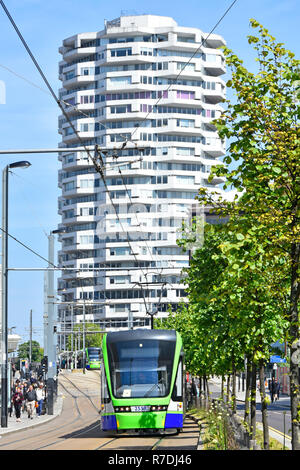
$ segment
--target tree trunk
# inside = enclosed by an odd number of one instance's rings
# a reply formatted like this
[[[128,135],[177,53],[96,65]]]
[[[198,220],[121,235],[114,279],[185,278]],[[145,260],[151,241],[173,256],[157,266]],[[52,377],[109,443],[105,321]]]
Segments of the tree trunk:
[[[250,403],[251,405],[250,422],[250,435],[251,439],[255,439],[256,433],[256,364],[252,363],[251,384],[251,399]]]
[[[292,263],[291,272],[291,282],[290,305],[289,321],[290,325],[289,334],[290,332],[290,355],[291,359],[290,364],[290,394],[291,412],[292,434],[292,450],[300,450],[300,432],[299,428],[300,424],[299,417],[300,412],[299,393],[299,368],[300,350],[299,327],[298,303],[300,286],[298,276],[300,253],[300,243],[293,243],[291,251],[291,259]]]
[[[236,369],[234,363],[234,358],[232,361],[232,409],[233,413],[236,413]]]
[[[202,401],[202,378],[200,375],[199,380],[199,391],[200,405],[201,407]]]
[[[206,378],[206,386],[207,394],[208,402],[210,402],[210,394],[209,385],[207,377]]]
[[[244,421],[250,425],[250,421],[249,420],[250,416],[249,409],[250,398],[251,378],[251,364],[248,357],[247,363],[246,376],[246,381],[245,400],[245,408]]]
[[[229,404],[230,398],[230,373],[227,377],[227,401],[226,399],[227,404]]]
[[[206,377],[204,374],[203,379],[203,390],[204,394],[205,408],[207,408],[207,398],[206,383]]]
[[[224,375],[222,375],[221,390],[221,398],[223,402],[224,400],[224,383],[225,385]]]
[[[263,360],[260,361],[259,376],[260,390],[261,404],[262,416],[263,430],[264,446],[264,450],[269,450],[269,433],[268,420],[267,405],[265,387],[265,382],[264,377],[265,373],[265,369]]]
[[[206,377],[204,374],[203,379],[203,389],[204,397],[206,400]]]

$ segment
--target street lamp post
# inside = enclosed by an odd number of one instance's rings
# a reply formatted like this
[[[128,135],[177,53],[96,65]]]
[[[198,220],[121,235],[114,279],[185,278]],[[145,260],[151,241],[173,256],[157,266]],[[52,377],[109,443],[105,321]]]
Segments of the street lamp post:
[[[53,416],[54,410],[55,377],[57,380],[56,347],[56,338],[54,334],[54,327],[56,323],[55,312],[55,306],[54,271],[48,270],[46,277],[47,281],[46,286],[46,302],[47,308],[46,313],[47,317],[46,334],[46,339],[48,362],[47,385],[48,394],[47,401],[48,414]],[[48,253],[49,267],[53,266],[55,261],[54,258],[54,234],[64,233],[64,229],[51,230],[48,239]]]
[[[1,296],[1,303],[2,307],[1,312],[1,323],[2,327],[1,338],[1,427],[7,427],[8,421],[8,339],[8,180],[9,170],[15,168],[28,168],[31,164],[27,161],[20,161],[9,164],[3,169],[2,176],[2,261],[1,284],[2,289]]]

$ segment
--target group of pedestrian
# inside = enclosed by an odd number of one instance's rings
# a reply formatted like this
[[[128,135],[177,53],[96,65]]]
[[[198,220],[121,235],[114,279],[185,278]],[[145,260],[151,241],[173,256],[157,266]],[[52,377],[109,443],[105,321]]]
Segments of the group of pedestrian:
[[[42,413],[44,400],[46,395],[45,390],[44,383],[32,375],[29,380],[21,380],[17,379],[14,384],[12,388],[12,392],[11,405],[9,410],[9,414],[11,418],[14,408],[17,423],[21,421],[21,413],[27,412],[28,419],[33,419],[34,415],[34,411],[36,410],[36,416],[40,417]]]

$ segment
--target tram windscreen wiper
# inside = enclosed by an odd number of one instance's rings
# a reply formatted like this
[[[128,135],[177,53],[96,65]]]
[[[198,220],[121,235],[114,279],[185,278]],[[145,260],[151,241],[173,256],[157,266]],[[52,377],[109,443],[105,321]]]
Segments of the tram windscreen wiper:
[[[163,380],[163,378],[161,378],[157,383],[153,384],[151,388],[147,391],[143,397],[144,399],[144,397],[148,397],[155,388],[156,387],[158,387],[159,391],[160,389],[159,385],[162,384]]]

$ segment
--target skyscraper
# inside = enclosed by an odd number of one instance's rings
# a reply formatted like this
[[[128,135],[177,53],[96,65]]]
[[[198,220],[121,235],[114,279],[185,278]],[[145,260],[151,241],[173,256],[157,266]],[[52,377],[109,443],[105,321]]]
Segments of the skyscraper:
[[[59,76],[62,81],[60,97],[72,122],[87,147],[98,145],[102,152],[105,180],[96,171],[86,152],[72,152],[72,148],[83,145],[63,115],[59,119],[59,131],[62,137],[61,147],[70,148],[70,152],[60,153],[62,167],[59,173],[59,184],[62,190],[59,206],[64,233],[59,236],[62,246],[59,255],[59,265],[75,269],[65,272],[59,280],[59,290],[63,302],[70,302],[77,321],[81,318],[82,310],[76,303],[85,303],[85,320],[103,323],[111,329],[132,326],[150,326],[150,313],[163,318],[170,307],[174,309],[185,295],[184,286],[180,284],[182,268],[189,263],[188,253],[183,253],[176,243],[182,222],[188,219],[199,188],[203,186],[215,189],[220,180],[208,181],[210,169],[225,152],[224,144],[218,137],[212,119],[219,116],[222,110],[221,102],[225,95],[225,82],[219,77],[226,72],[224,58],[219,47],[226,44],[221,36],[213,34],[205,41],[207,34],[196,28],[180,27],[172,18],[152,15],[122,16],[112,21],[105,21],[104,29],[99,32],[80,33],[64,40],[60,51],[63,60],[59,64]],[[70,305],[60,306],[60,317],[70,321]]]

